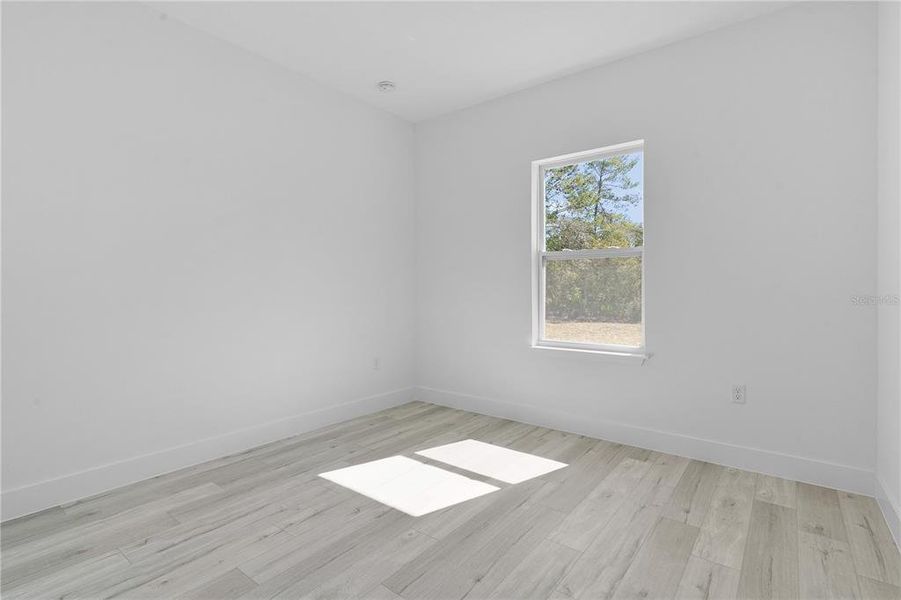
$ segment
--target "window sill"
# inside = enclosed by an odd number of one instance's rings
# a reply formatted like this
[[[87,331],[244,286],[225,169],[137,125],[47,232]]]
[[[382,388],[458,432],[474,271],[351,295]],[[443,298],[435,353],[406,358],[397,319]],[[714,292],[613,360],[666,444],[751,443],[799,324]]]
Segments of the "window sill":
[[[617,351],[602,349],[580,348],[567,347],[545,344],[534,344],[530,347],[537,350],[559,353],[573,353],[577,355],[587,355],[597,357],[612,362],[620,364],[630,364],[640,366],[644,364],[652,355],[642,351],[631,352],[625,351]]]

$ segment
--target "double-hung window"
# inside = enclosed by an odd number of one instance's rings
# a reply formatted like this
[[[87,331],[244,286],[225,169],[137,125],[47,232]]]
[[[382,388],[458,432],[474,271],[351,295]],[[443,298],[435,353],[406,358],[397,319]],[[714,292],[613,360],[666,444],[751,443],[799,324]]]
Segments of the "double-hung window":
[[[643,216],[643,141],[637,141],[533,162],[533,346],[602,351],[642,355],[645,351],[643,284],[644,223]]]

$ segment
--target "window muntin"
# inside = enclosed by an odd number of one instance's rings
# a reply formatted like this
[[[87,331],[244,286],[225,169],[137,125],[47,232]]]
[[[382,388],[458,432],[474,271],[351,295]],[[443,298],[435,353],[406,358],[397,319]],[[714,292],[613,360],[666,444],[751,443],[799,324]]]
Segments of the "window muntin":
[[[533,344],[543,346],[635,352],[644,351],[643,284],[643,145],[641,141],[534,162],[536,225],[534,249],[535,281],[533,316]]]

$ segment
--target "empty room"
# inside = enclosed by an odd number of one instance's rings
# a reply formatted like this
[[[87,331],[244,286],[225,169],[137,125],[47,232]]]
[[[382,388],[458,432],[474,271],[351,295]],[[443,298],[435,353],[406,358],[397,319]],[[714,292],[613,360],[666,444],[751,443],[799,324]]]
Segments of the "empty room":
[[[901,600],[901,286],[901,152],[901,2],[591,1],[581,2],[15,1],[0,1],[2,204],[2,429],[0,433],[0,595],[4,600],[199,599],[445,600],[757,599]]]

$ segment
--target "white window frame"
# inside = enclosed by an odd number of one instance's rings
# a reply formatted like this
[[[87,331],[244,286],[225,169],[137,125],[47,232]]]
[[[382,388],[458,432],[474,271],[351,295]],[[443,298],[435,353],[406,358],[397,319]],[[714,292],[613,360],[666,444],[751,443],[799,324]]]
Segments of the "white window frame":
[[[650,356],[646,353],[645,286],[645,247],[551,251],[546,251],[545,214],[545,171],[550,168],[556,168],[639,151],[644,153],[644,139],[540,160],[532,161],[532,348],[589,352],[625,358],[637,358],[642,362]],[[641,256],[641,273],[642,341],[639,347],[610,344],[596,344],[545,339],[545,269],[548,261],[620,257]]]

